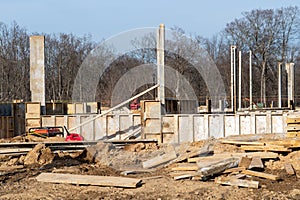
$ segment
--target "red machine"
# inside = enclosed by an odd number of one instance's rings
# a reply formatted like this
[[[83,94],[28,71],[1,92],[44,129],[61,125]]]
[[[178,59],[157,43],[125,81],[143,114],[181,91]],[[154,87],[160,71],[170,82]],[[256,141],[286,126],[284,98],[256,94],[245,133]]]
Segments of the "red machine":
[[[83,141],[84,139],[80,134],[74,133],[69,133],[69,132],[65,126],[54,126],[52,127],[38,127],[30,128],[28,133],[29,135],[33,135],[45,138],[49,137],[53,137],[58,136],[64,137],[66,131],[66,141]]]

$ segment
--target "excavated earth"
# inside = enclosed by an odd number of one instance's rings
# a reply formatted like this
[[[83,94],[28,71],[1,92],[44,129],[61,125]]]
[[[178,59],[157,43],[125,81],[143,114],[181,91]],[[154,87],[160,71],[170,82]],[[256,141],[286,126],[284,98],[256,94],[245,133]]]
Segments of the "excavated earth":
[[[244,199],[300,199],[300,179],[295,175],[288,175],[282,166],[281,160],[297,158],[297,152],[292,155],[282,155],[279,160],[268,161],[265,165],[265,172],[280,175],[283,180],[277,181],[253,177],[252,180],[256,180],[260,182],[260,188],[254,189],[219,185],[214,182],[213,178],[206,181],[185,180],[174,180],[170,174],[172,165],[157,168],[126,176],[135,178],[142,179],[142,185],[133,189],[128,189],[113,187],[105,187],[85,185],[59,184],[38,182],[35,177],[44,172],[63,173],[89,175],[114,176],[125,176],[120,173],[125,170],[142,170],[141,163],[148,159],[174,149],[181,154],[188,150],[199,149],[205,145],[217,152],[240,152],[241,150],[233,145],[227,145],[221,144],[218,140],[210,139],[209,140],[183,144],[179,145],[159,145],[138,143],[133,145],[126,146],[121,149],[109,144],[100,143],[94,146],[88,148],[82,152],[74,153],[60,153],[56,154],[49,152],[49,149],[42,145],[38,145],[25,156],[4,156],[0,157],[0,167],[11,167],[12,170],[4,171],[0,171],[0,199],[73,199],[152,199],[213,199],[235,199],[239,200]]]

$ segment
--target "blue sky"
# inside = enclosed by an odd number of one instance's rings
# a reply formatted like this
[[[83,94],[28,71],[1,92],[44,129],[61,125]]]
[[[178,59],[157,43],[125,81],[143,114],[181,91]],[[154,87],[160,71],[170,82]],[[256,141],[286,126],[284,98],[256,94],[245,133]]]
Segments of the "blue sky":
[[[91,34],[94,40],[99,41],[121,32],[136,28],[151,27],[157,27],[160,23],[164,23],[167,28],[175,26],[181,27],[188,33],[200,35],[206,37],[210,37],[220,31],[230,22],[236,18],[240,18],[242,12],[254,9],[265,9],[278,8],[290,6],[296,6],[300,7],[300,0],[197,0],[171,0],[151,0],[146,1],[138,0],[129,0],[125,1],[119,0],[52,0],[0,0],[0,5],[1,9],[0,16],[0,21],[9,24],[13,21],[26,28],[29,32],[60,33],[72,33],[79,36],[86,34]]]

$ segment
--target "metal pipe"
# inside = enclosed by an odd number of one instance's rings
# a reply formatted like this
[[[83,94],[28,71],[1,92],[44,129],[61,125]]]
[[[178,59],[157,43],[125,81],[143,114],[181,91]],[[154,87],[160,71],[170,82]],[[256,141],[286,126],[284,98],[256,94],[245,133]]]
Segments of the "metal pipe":
[[[252,52],[250,49],[249,54],[249,87],[250,103],[250,109],[254,108],[253,107],[253,103],[252,100],[253,102],[252,95]]]
[[[238,88],[239,86],[238,90],[239,94],[237,95],[239,95],[238,99],[239,103],[238,110],[241,110],[242,104],[242,89],[241,91],[242,83],[242,76],[241,78],[242,72],[242,62],[241,62],[242,60],[241,55],[241,51],[239,51],[239,76],[238,74],[239,78],[239,83]]]

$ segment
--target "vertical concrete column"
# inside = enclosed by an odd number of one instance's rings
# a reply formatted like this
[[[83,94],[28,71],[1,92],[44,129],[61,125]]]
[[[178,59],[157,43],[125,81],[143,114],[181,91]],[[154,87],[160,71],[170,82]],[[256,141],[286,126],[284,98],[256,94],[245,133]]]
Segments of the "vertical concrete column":
[[[232,45],[231,46],[231,74],[231,85],[230,83],[231,89],[231,108],[233,113],[235,110],[235,97],[234,99],[235,94],[236,90],[235,92],[235,80],[236,82],[235,75],[236,70],[235,67],[235,54],[236,46]]]
[[[44,36],[31,36],[30,39],[30,81],[31,101],[34,102],[40,102],[41,104],[42,110],[42,114],[45,114],[45,68],[44,47],[44,43],[45,39]]]
[[[294,107],[294,63],[286,63],[286,68],[288,79],[287,77],[288,81],[288,107],[290,108]]]
[[[161,103],[163,105],[165,104],[165,100],[164,79],[164,51],[165,33],[165,28],[164,24],[160,24],[157,34],[157,83],[159,84],[158,91],[158,99]]]
[[[242,76],[241,78],[242,74],[242,60],[241,51],[239,51],[239,80],[238,78],[239,82],[238,89],[239,94],[237,95],[239,95],[238,100],[239,103],[238,110],[241,110],[242,106],[242,89],[241,91],[242,85]]]
[[[252,52],[250,49],[249,54],[249,91],[250,95],[249,93],[250,97],[250,109],[254,108],[253,107],[252,91]]]
[[[165,32],[165,28],[164,24],[160,24],[159,28],[157,32],[157,83],[159,84],[158,91],[158,99],[160,103],[160,128],[160,142],[163,143],[163,123],[162,116],[165,112],[165,90],[164,85],[165,87],[164,78],[164,52]]]
[[[282,106],[282,102],[281,98],[282,94],[281,95],[282,89],[282,81],[281,77],[282,79],[281,70],[281,63],[278,63],[278,107],[281,108]]]

